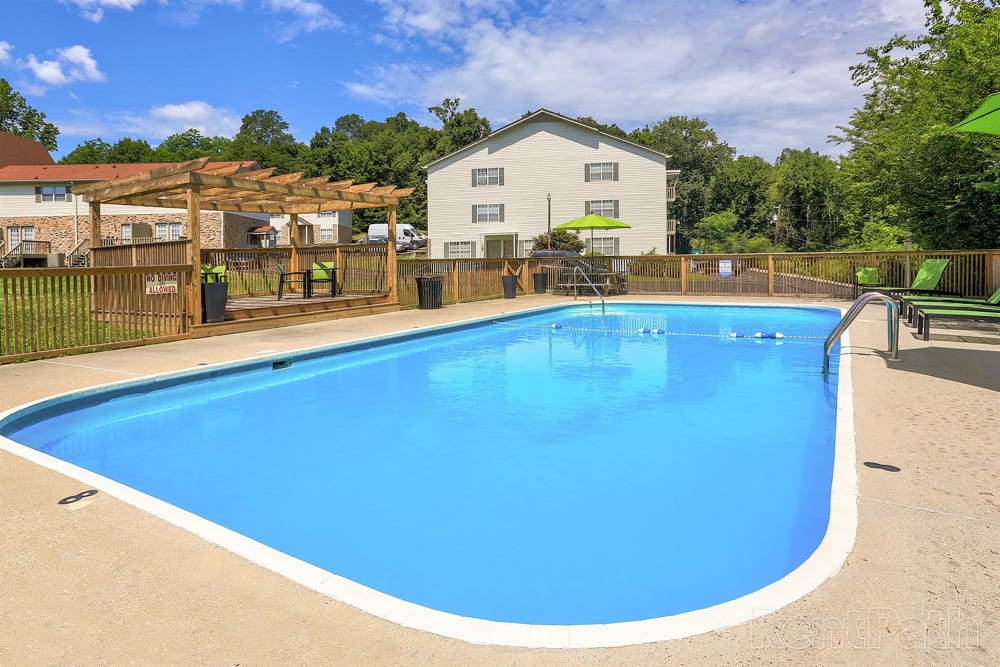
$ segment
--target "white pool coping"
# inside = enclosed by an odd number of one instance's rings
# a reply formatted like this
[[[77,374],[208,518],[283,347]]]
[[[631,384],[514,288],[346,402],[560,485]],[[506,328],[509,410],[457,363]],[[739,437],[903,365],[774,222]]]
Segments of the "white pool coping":
[[[819,546],[801,565],[781,579],[747,595],[711,607],[649,620],[587,625],[534,625],[482,620],[434,610],[390,596],[307,563],[142,492],[95,473],[0,436],[0,448],[39,465],[85,483],[307,587],[366,612],[407,627],[477,644],[540,648],[591,648],[616,647],[684,638],[746,623],[797,601],[839,572],[854,546],[858,524],[857,501],[858,493],[850,355],[841,354],[839,361],[835,446],[828,528]],[[197,374],[269,358],[260,357],[99,385],[85,390],[69,392],[30,403],[0,413],[0,421],[37,405],[126,385],[139,384],[166,378]],[[410,330],[338,344],[307,348],[273,357],[279,359],[311,352],[388,340],[415,332]],[[516,313],[465,320],[419,330],[426,332],[488,321]],[[711,302],[711,306],[821,307],[836,310],[827,306],[813,306]],[[850,346],[849,332],[843,333],[841,350]],[[645,303],[641,301],[615,301],[615,305]],[[554,307],[523,310],[518,315]]]

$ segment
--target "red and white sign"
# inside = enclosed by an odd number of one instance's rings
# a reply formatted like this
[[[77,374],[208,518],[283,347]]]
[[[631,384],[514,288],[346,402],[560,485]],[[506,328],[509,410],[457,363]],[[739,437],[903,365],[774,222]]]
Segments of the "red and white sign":
[[[177,272],[165,272],[159,273],[145,274],[146,295],[157,294],[174,294],[178,293],[178,276]]]

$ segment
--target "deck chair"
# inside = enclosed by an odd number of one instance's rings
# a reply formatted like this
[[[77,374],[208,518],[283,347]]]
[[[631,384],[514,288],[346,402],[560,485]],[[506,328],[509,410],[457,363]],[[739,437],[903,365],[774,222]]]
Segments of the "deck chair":
[[[214,266],[210,265],[204,265],[201,267],[202,281],[207,283],[220,282],[227,282],[226,264]]]
[[[853,295],[856,299],[860,291],[864,288],[877,288],[885,285],[885,281],[880,275],[878,267],[872,266],[859,266],[855,268],[854,275]]]
[[[336,296],[336,268],[334,262],[314,262],[310,271],[311,274],[309,283],[310,297],[314,295],[314,288],[316,284],[330,284],[330,296]]]
[[[277,267],[279,271],[279,281],[277,299],[281,300],[286,285],[301,285],[301,289],[303,298],[307,298],[309,289],[309,278],[306,271],[291,272],[287,271],[282,265],[278,263]]]
[[[900,299],[905,295],[921,294],[961,296],[960,293],[939,289],[938,285],[945,269],[951,259],[946,258],[942,259],[925,259],[909,287],[892,286],[862,287],[862,293],[876,291]]]
[[[1000,306],[994,308],[983,306],[978,309],[936,308],[918,308],[916,313],[917,321],[917,331],[925,341],[929,340],[929,333],[932,319],[937,320],[942,319],[950,321],[959,320],[994,321],[1000,324]]]
[[[901,297],[900,314],[905,316],[910,325],[916,324],[916,311],[921,308],[942,309],[976,309],[982,307],[1000,306],[1000,287],[993,294],[985,299],[967,297],[912,295]]]

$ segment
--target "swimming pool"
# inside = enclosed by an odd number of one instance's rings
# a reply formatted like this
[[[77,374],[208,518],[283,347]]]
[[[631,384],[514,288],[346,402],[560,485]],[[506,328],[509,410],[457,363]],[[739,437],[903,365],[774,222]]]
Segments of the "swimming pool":
[[[838,377],[822,380],[822,340],[840,317],[835,309],[816,309],[631,305],[627,308],[562,308],[494,322],[471,323],[445,336],[413,336],[235,367],[43,404],[3,421],[4,435],[175,505],[319,568],[410,603],[455,616],[513,625],[569,626],[624,625],[711,608],[775,583],[806,560],[824,538],[830,510]],[[731,336],[756,332],[785,332],[781,340]]]

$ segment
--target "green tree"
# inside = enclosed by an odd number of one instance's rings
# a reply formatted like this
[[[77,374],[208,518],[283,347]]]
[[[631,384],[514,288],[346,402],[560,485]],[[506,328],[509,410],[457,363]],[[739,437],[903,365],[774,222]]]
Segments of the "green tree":
[[[851,147],[841,162],[849,208],[847,219],[853,245],[891,242],[909,227],[918,246],[929,248],[983,248],[1000,246],[1000,167],[1000,138],[956,133],[949,128],[977,107],[988,94],[1000,90],[1000,13],[994,0],[925,0],[926,32],[915,37],[897,36],[882,46],[865,50],[866,60],[852,69],[854,83],[871,87],[863,105],[834,139]]]
[[[575,231],[554,229],[551,233],[551,249],[556,250],[564,250],[582,253],[586,246],[585,241],[580,238],[579,233]],[[543,232],[533,238],[533,245],[532,250],[538,250],[549,249],[549,232]]]
[[[166,162],[176,162],[185,161],[202,157],[209,157],[222,160],[231,140],[221,137],[206,137],[197,130],[192,128],[180,133],[169,136],[153,150],[153,161]]]
[[[800,150],[785,148],[775,163],[775,178],[771,189],[773,198],[780,207],[775,239],[795,251],[828,251],[836,249],[841,238],[842,196],[836,163],[830,158],[808,149]]]
[[[749,157],[741,155],[731,162],[724,164],[716,173],[711,185],[712,193],[711,208],[715,211],[732,211],[737,217],[736,231],[753,235],[766,235],[773,232],[773,223],[772,219],[775,209],[775,203],[771,198],[770,189],[775,178],[774,167],[760,157]]]
[[[290,173],[295,171],[297,162],[308,149],[300,143],[288,132],[289,126],[277,112],[272,110],[256,110],[243,117],[240,129],[233,138],[227,149],[227,157],[234,160],[255,160],[265,167],[274,167],[278,173]]]
[[[105,164],[111,162],[109,158],[111,145],[100,138],[96,138],[84,142],[68,153],[60,159],[60,163],[67,164]]]
[[[728,144],[720,141],[714,130],[710,129],[706,121],[696,118],[675,116],[634,131],[628,136],[631,140],[672,156],[667,161],[668,168],[681,170],[677,188],[677,199],[671,208],[671,215],[678,220],[679,249],[684,250],[696,224],[712,212],[712,182],[720,170],[732,160],[735,152]]]
[[[762,235],[739,231],[739,223],[737,215],[731,211],[722,211],[711,215],[696,224],[693,231],[692,244],[708,253],[745,253],[784,252],[786,248]]]
[[[460,98],[446,98],[440,106],[431,107],[427,109],[438,118],[442,124],[441,134],[436,147],[436,157],[446,155],[474,142],[486,137],[491,131],[490,123],[486,118],[480,117],[473,107],[459,112]]]
[[[12,134],[39,142],[49,151],[57,150],[57,138],[59,131],[57,127],[46,120],[46,115],[30,106],[22,95],[14,90],[6,79],[0,77],[0,130]]]
[[[147,141],[140,139],[135,139],[128,137],[124,137],[110,147],[107,157],[109,162],[114,163],[136,163],[149,162],[153,161],[153,150]]]

